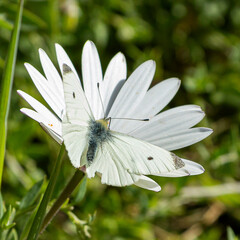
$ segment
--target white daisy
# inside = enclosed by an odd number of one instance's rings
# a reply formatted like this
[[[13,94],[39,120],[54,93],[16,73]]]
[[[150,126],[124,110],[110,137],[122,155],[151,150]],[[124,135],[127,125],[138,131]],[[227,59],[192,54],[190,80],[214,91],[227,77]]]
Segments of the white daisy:
[[[96,120],[106,117],[112,117],[111,130],[125,134],[148,142],[169,151],[179,149],[193,144],[207,137],[212,133],[211,129],[199,127],[191,128],[203,119],[204,113],[199,106],[193,105],[187,105],[178,107],[159,113],[169,102],[174,96],[178,90],[180,85],[180,80],[176,78],[167,79],[149,89],[152,80],[155,72],[155,62],[150,60],[140,65],[131,75],[126,82],[127,70],[125,56],[121,53],[116,54],[110,62],[103,78],[100,61],[96,47],[91,41],[88,41],[83,48],[82,59],[82,75],[85,95],[91,109],[93,115]],[[41,48],[39,51],[41,64],[46,77],[37,71],[34,67],[27,63],[25,65],[33,81],[40,93],[53,111],[53,113],[39,102],[26,93],[20,90],[17,92],[35,109],[21,108],[22,112],[40,123],[43,128],[59,143],[62,144],[62,122],[65,111],[64,94],[62,78],[45,52]],[[205,171],[202,166],[189,160],[181,159],[184,165],[177,169],[172,171],[153,175],[172,177],[201,174]],[[78,80],[78,84],[82,84],[71,61],[61,46],[56,44],[56,51],[58,63],[62,74],[64,63],[71,68]],[[137,181],[133,183],[140,187],[155,191],[160,191],[160,186],[150,178],[143,175],[138,176]],[[150,119],[147,122],[134,120],[114,119],[117,118]]]

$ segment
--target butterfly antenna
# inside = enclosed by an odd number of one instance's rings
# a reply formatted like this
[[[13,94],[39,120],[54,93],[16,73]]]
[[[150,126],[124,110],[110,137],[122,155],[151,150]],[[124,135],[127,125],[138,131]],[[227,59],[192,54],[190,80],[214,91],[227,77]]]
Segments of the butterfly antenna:
[[[110,117],[108,118],[109,120],[109,125],[108,123],[110,129],[111,120],[114,119],[126,120],[130,120],[141,121],[148,121],[151,119],[142,119],[128,118],[114,118]]]
[[[128,118],[110,118],[112,119],[116,119],[125,120],[129,120],[142,121],[148,121],[151,119],[142,119]]]
[[[97,86],[98,92],[100,100],[102,107],[104,118],[105,119],[106,118],[105,115],[104,107],[101,95],[99,87],[100,87],[99,82],[98,81]]]

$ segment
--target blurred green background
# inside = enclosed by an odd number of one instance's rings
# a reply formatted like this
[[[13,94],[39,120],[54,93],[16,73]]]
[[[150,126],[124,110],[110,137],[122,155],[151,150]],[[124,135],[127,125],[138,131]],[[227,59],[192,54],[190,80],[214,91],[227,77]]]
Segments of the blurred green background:
[[[213,128],[215,132],[204,141],[178,151],[177,154],[202,164],[206,170],[204,175],[174,179],[168,178],[154,178],[162,187],[162,192],[156,193],[132,186],[123,188],[109,187],[101,184],[99,179],[88,180],[86,194],[82,200],[75,192],[71,201],[76,203],[73,212],[80,219],[88,221],[88,214],[96,214],[95,219],[91,224],[92,239],[111,239],[115,240],[132,239],[144,240],[167,239],[191,240],[196,239],[235,239],[226,231],[229,225],[236,235],[240,235],[240,170],[239,159],[240,143],[239,139],[240,101],[240,2],[236,0],[134,0],[130,1],[124,0],[30,0],[25,3],[11,103],[8,128],[7,153],[6,157],[3,182],[3,196],[6,205],[12,204],[17,209],[18,203],[36,182],[49,175],[53,160],[57,156],[60,147],[45,133],[37,123],[20,113],[19,108],[29,105],[17,96],[16,89],[22,89],[44,103],[23,65],[25,61],[30,63],[42,72],[38,54],[38,48],[44,49],[57,67],[54,45],[55,41],[63,46],[80,74],[81,64],[81,53],[83,45],[87,39],[94,41],[98,49],[104,71],[112,56],[120,50],[127,57],[128,75],[141,63],[149,59],[156,60],[157,68],[153,84],[169,77],[179,77],[182,81],[181,89],[167,107],[173,107],[185,104],[198,104],[206,111],[206,118],[198,125]],[[16,1],[0,0],[0,77],[2,74],[16,9]],[[66,213],[67,206],[56,217],[40,239],[51,239],[66,240],[80,239],[75,226]],[[66,157],[55,194],[56,196],[74,171]],[[18,233],[22,228],[30,214],[29,212],[24,219],[16,218]],[[45,181],[42,190],[47,186]]]

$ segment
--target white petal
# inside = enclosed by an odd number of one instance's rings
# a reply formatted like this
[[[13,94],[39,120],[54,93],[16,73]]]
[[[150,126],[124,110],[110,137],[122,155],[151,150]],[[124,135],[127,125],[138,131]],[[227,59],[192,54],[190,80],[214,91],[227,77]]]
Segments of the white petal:
[[[41,127],[56,141],[60,144],[62,144],[63,140],[61,136],[57,134],[53,131],[46,125],[44,123],[40,123]]]
[[[169,150],[169,151],[179,149],[187,146],[192,145],[197,142],[198,142],[207,137],[213,132],[212,129],[200,127],[198,128],[193,128],[176,132],[171,133],[169,134],[167,133],[161,136],[157,135],[153,137],[146,139],[145,140],[164,149]]]
[[[48,119],[43,115],[40,113],[39,113],[27,108],[21,108],[20,111],[34,120],[40,123],[42,123],[46,125],[49,129],[53,131],[60,136],[62,135],[61,122],[59,120],[55,121],[52,121]]]
[[[56,92],[56,96],[59,102],[61,103],[63,109],[64,107],[64,100],[63,87],[63,83],[61,78],[58,72],[53,64],[45,52],[41,49],[39,49],[40,60],[45,74],[47,79],[52,86],[53,90],[54,88]]]
[[[182,160],[184,161],[186,170],[191,174],[189,175],[197,175],[202,174],[205,170],[201,165],[195,162],[189,160],[183,159]]]
[[[127,117],[141,119],[151,119],[152,123],[153,118],[157,113],[163,109],[174,96],[178,90],[180,85],[180,80],[176,78],[172,78],[163,81],[160,83],[156,85],[149,90],[147,92],[143,99],[135,110],[132,114]],[[121,132],[129,134],[133,136],[135,131],[135,130],[140,131],[142,125],[143,127],[147,126],[151,123],[149,122],[139,121],[130,120],[132,121],[126,121],[125,119],[124,125],[121,126]]]
[[[193,175],[197,175],[201,174],[205,171],[203,167],[199,164],[192,161],[187,160],[185,159],[181,159],[185,164],[185,166],[179,169],[175,170],[174,171],[162,174],[156,174],[156,176],[169,177],[179,177]]]
[[[111,117],[122,118],[127,117],[125,118],[131,117],[135,109],[142,100],[146,93],[149,87],[154,75],[156,66],[155,61],[149,60],[142,64],[133,72],[129,78],[125,83],[121,89],[110,111],[108,116]],[[113,120],[111,126],[112,129],[116,131],[122,131],[127,120]]]
[[[126,60],[123,54],[122,53],[118,53],[113,57],[108,66],[105,75],[104,74],[104,79],[100,87],[101,87],[100,90],[103,103],[104,106],[105,116],[107,116],[114,101],[118,93],[126,79],[127,71]]]
[[[64,49],[59,44],[55,44],[56,53],[59,66],[60,69],[63,76],[63,64],[65,64],[69,66],[75,74],[78,79],[81,85],[81,83],[79,77],[75,68],[74,67],[74,66],[71,61]]]
[[[36,111],[42,115],[47,119],[52,122],[58,122],[59,120],[52,112],[48,110],[45,106],[35,99],[26,93],[20,90],[17,90],[17,93],[31,105]]]
[[[99,91],[97,86],[98,82],[101,86],[102,80],[102,72],[101,65],[98,53],[96,48],[93,42],[89,41],[87,41],[84,46],[82,56],[82,72],[84,87],[85,94],[86,96],[93,113],[95,119],[99,119],[104,117],[103,111],[99,94]]]
[[[141,126],[135,126],[136,130],[132,131],[130,135],[132,135],[138,138],[145,139],[149,139],[153,136],[160,135],[162,135],[166,133],[169,134],[173,132],[178,132],[182,130],[187,129],[192,127],[202,120],[205,114],[204,113],[201,109],[201,108],[195,105],[187,105],[183,106],[177,107],[163,112],[154,117],[148,122],[144,123],[145,122],[141,123],[140,122]]]
[[[35,85],[42,96],[49,105],[53,110],[60,118],[62,117],[63,107],[59,102],[57,97],[55,91],[49,83],[34,67],[27,63],[25,63],[25,66]]]
[[[40,123],[41,122],[46,122],[47,124],[48,120],[46,118],[37,112],[33,110],[26,108],[21,108],[20,111],[24,114],[36,121]]]
[[[158,192],[161,190],[161,187],[154,181],[150,178],[143,175],[141,175],[139,180],[136,182],[134,184],[139,187],[153,191]]]
[[[179,79],[175,78],[171,78],[161,82],[150,89],[149,89],[141,102],[135,110],[133,115],[137,118],[151,118],[161,111],[166,105],[170,102],[177,92],[180,86],[181,81]]]

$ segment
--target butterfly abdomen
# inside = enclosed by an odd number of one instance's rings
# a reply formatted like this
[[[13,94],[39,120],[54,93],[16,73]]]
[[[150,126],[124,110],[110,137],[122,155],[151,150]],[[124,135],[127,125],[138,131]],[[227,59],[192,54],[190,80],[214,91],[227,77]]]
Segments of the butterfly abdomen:
[[[89,137],[88,143],[87,158],[88,164],[91,164],[93,161],[98,147],[100,147],[106,140],[111,138],[111,134],[109,130],[106,126],[108,125],[104,123],[107,120],[102,120],[96,121],[92,120],[89,122],[89,126],[88,139]]]
[[[89,142],[87,154],[87,160],[90,165],[93,161],[97,147],[97,142],[92,139],[90,139]]]

